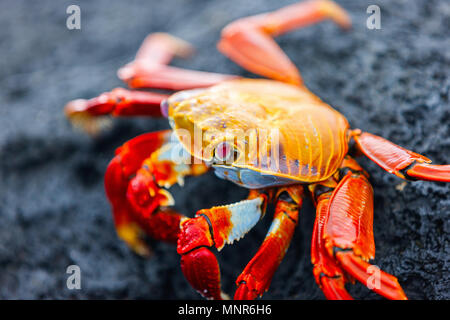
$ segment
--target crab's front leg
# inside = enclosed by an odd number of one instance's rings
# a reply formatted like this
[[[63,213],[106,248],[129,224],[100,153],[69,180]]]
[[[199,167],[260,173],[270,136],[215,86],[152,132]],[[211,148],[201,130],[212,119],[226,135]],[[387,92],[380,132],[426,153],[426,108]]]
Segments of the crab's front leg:
[[[206,298],[219,299],[228,298],[221,290],[219,265],[214,253],[209,249],[215,247],[219,250],[226,244],[230,244],[244,236],[259,220],[265,213],[267,202],[276,199],[275,215],[270,229],[260,248],[236,281],[238,288],[235,294],[234,299],[253,299],[263,294],[269,287],[272,278],[283,258],[291,241],[298,218],[298,211],[302,203],[303,189],[301,185],[287,188],[280,188],[276,194],[274,189],[263,191],[252,190],[248,199],[231,205],[213,208],[199,211],[194,219],[187,219],[181,222],[181,230],[178,245],[178,252],[182,255],[181,264],[184,275],[191,285]]]
[[[243,18],[233,22],[224,28],[218,47],[220,51],[238,64],[252,72],[274,79],[294,84],[301,84],[302,80],[296,67],[271,37],[327,19],[331,19],[344,28],[350,27],[351,21],[345,11],[332,1],[324,0],[310,0],[291,5],[269,13]]]
[[[214,247],[220,251],[225,244],[230,244],[244,236],[261,218],[264,214],[270,194],[258,191],[251,191],[248,199],[234,204],[206,209],[198,211],[195,217],[190,219],[184,219],[181,223],[181,229],[179,237],[177,250],[181,257],[181,267],[184,274],[189,283],[202,295],[207,298],[220,300],[228,297],[221,290],[219,265],[216,256],[210,249]]]

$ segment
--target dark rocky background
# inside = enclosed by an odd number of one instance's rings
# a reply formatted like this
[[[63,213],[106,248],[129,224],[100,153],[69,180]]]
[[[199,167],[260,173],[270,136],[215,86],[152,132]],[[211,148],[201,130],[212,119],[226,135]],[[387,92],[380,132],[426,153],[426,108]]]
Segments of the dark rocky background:
[[[116,146],[141,133],[166,127],[165,120],[129,119],[115,121],[114,128],[95,140],[72,130],[63,115],[63,106],[69,99],[91,97],[122,84],[116,77],[116,69],[132,59],[143,38],[150,32],[167,31],[192,42],[199,50],[192,59],[173,63],[189,68],[251,76],[216,51],[215,46],[222,27],[233,19],[278,8],[293,1],[248,0],[204,1],[187,0],[141,1],[47,1],[1,1],[0,8],[0,298],[13,299],[69,298],[186,299],[199,298],[183,278],[175,248],[167,244],[152,242],[154,257],[148,261],[136,256],[117,238],[103,188],[102,176]],[[424,154],[438,163],[450,163],[450,115],[449,100],[450,78],[450,4],[447,0],[349,1],[338,1],[349,11],[354,22],[354,30],[345,34],[328,21],[281,37],[277,40],[299,68],[308,86],[321,97],[346,115],[352,125],[383,136],[403,146]],[[374,227],[377,252],[375,263],[388,272],[396,275],[408,296],[415,299],[450,299],[449,252],[450,184],[423,182],[408,183],[402,191],[397,187],[403,181],[386,173],[365,158],[360,161],[370,173],[375,193],[375,216]],[[314,218],[313,206],[307,201],[293,242],[265,298],[280,299],[324,299],[313,279],[309,247]],[[177,208],[189,215],[204,207],[236,201],[246,196],[246,191],[210,175],[196,179],[190,179],[184,189],[176,187],[172,191],[177,200]],[[269,216],[237,244],[221,251],[223,286],[228,293],[234,292],[234,281],[265,235],[270,220]],[[82,31],[66,30],[66,7],[74,3],[80,5],[82,13]],[[66,267],[72,264],[80,265],[82,273],[82,289],[70,291],[66,287]],[[367,30],[366,24],[368,4],[378,4],[381,8],[383,30]],[[355,297],[366,299],[379,298],[360,284],[348,288]]]

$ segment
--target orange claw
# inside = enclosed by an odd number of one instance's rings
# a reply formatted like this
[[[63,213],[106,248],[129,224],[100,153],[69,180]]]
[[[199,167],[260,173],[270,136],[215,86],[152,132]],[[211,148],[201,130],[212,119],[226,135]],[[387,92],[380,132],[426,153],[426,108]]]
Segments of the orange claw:
[[[331,19],[344,28],[349,28],[352,22],[344,10],[332,1],[320,0],[318,1],[306,1],[288,6],[273,12],[244,18],[233,22],[224,28],[218,48],[222,53],[243,67],[257,74],[281,81],[298,85],[302,83],[301,77],[296,67],[271,37],[327,19]]]

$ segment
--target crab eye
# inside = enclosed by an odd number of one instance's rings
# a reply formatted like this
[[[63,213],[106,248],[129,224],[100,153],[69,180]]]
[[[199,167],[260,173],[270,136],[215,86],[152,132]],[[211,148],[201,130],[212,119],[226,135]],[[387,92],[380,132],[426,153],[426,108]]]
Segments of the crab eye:
[[[238,153],[238,151],[230,144],[226,142],[222,142],[215,148],[214,155],[215,159],[220,162],[225,162],[223,163],[231,162],[237,159]]]
[[[166,118],[168,117],[169,105],[168,100],[166,99],[162,101],[160,105],[160,109],[163,116]]]

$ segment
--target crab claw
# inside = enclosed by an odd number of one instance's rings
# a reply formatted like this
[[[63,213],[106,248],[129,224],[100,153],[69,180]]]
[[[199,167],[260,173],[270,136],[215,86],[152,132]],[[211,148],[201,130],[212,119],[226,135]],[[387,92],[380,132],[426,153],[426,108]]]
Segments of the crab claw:
[[[222,300],[224,296],[220,287],[220,271],[218,262],[216,257],[208,248],[213,246],[214,242],[211,235],[208,222],[204,216],[199,216],[192,219],[187,219],[181,222],[181,229],[179,238],[177,251],[181,256],[181,268],[185,277],[192,287],[196,290],[203,296],[210,299]]]
[[[195,290],[197,290],[201,295],[210,299],[221,300],[227,299],[227,297],[216,284],[220,283],[220,272],[217,260],[214,254],[208,248],[199,248],[181,256],[181,268],[185,277]]]
[[[130,204],[136,212],[139,212],[141,216],[149,218],[156,209],[161,206],[167,206],[175,204],[173,198],[167,190],[159,188],[155,183],[150,172],[144,169],[139,171],[129,184],[127,194],[127,198]]]

